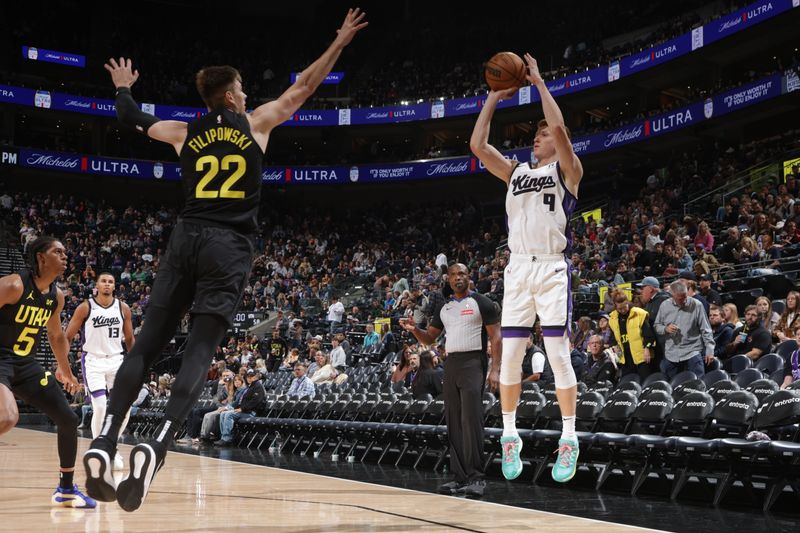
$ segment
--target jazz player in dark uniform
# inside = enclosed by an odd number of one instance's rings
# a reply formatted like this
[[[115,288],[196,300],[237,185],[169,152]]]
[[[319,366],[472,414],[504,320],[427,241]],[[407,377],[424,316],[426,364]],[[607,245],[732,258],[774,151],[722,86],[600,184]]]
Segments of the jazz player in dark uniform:
[[[125,511],[138,510],[158,469],[163,465],[167,447],[201,394],[209,363],[231,322],[246,285],[253,258],[253,241],[257,228],[263,158],[271,130],[290,118],[325,79],[344,48],[367,23],[360,9],[350,9],[331,46],[299,76],[297,81],[276,100],[260,106],[247,115],[240,73],[230,66],[203,68],[196,76],[196,86],[210,113],[191,123],[164,120],[141,112],[132,97],[130,87],[139,78],[129,59],[110,60],[106,67],[117,90],[116,109],[120,121],[157,140],[171,144],[179,155],[186,202],[163,256],[147,310],[147,319],[133,348],[118,371],[102,430],[84,456],[88,493],[100,501],[117,501]],[[129,476],[116,487],[111,468],[121,424],[140,388],[146,373],[174,334],[180,318],[190,305],[194,322],[163,419],[151,441],[134,446],[130,456]]]
[[[69,344],[62,330],[60,315],[64,305],[64,294],[55,286],[55,281],[66,270],[67,258],[63,245],[54,238],[41,236],[31,242],[28,246],[29,269],[0,278],[0,435],[15,427],[18,417],[15,395],[46,414],[57,426],[57,446],[60,464],[60,483],[52,497],[52,504],[75,508],[95,508],[96,502],[79,491],[73,480],[77,448],[77,429],[78,419],[56,382],[60,381],[68,392],[73,393],[81,388],[70,368],[68,358]],[[58,366],[54,377],[38,363],[35,356],[45,327]]]

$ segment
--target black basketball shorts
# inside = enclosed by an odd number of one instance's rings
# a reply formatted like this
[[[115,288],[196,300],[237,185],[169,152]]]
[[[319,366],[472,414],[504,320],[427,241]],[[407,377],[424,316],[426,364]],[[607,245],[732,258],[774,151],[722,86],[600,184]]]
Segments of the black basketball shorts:
[[[241,300],[251,270],[254,252],[252,239],[232,229],[179,220],[172,233],[166,251],[161,259],[148,305],[165,309],[171,312],[179,312],[190,307],[191,314],[210,314],[220,316],[230,326],[234,314]]]

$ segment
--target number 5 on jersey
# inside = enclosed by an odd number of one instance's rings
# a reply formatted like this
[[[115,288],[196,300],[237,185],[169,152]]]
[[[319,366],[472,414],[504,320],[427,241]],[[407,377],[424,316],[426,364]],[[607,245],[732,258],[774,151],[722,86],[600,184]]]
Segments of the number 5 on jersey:
[[[19,356],[25,356],[29,355],[36,341],[36,335],[38,334],[39,328],[25,327],[18,337],[17,342],[14,344],[13,349],[14,353]]]
[[[199,158],[196,163],[195,168],[197,172],[205,171],[205,175],[198,181],[195,191],[196,198],[208,199],[215,198],[242,199],[246,197],[244,191],[231,189],[240,178],[246,173],[246,162],[243,156],[236,154],[230,154],[220,159],[212,155],[207,155]],[[224,181],[219,189],[208,188],[220,170],[225,171],[232,171],[229,177]]]

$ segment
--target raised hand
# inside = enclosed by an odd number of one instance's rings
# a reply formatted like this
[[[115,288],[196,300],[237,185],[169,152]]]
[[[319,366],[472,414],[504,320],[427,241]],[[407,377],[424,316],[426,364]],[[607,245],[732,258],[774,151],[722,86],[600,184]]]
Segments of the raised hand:
[[[412,316],[405,318],[401,318],[399,321],[400,325],[403,329],[407,331],[412,332],[416,329],[416,324]]]
[[[132,65],[131,60],[120,56],[119,61],[113,58],[110,58],[108,63],[104,64],[104,68],[111,74],[112,82],[117,88],[124,87],[130,88],[138,79],[139,75],[138,70],[132,70]]]
[[[528,73],[525,78],[534,85],[538,85],[544,81],[540,73],[537,61],[527,52],[524,56],[528,69]]]
[[[511,98],[519,89],[519,87],[511,87],[511,88],[498,91],[490,91],[490,94],[496,94],[498,101],[503,101]]]
[[[341,28],[337,30],[337,35],[336,40],[341,47],[347,46],[352,40],[356,33],[368,25],[368,22],[363,21],[366,13],[361,11],[359,7],[354,9],[349,9]]]

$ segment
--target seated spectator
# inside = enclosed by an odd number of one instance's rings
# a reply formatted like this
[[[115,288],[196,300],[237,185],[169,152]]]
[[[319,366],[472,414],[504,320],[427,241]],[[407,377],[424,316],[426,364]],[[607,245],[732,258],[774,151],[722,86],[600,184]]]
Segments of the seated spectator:
[[[329,355],[330,359],[330,363],[338,372],[344,372],[346,368],[346,353],[344,347],[340,343],[338,336],[334,336],[332,340],[332,348]]]
[[[155,382],[143,383],[138,395],[132,404],[130,414],[132,416],[136,414],[141,409],[146,409],[150,404],[153,393],[157,386]]]
[[[414,353],[411,347],[407,345],[404,349],[399,362],[396,366],[392,374],[391,379],[391,383],[403,382],[406,387],[410,387],[413,377],[419,366],[419,359],[418,354]]]
[[[660,364],[660,370],[669,380],[682,371],[689,370],[699,377],[705,375],[705,366],[714,360],[714,342],[710,324],[702,304],[696,299],[689,297],[685,280],[678,280],[669,285],[672,297],[663,303],[656,318],[654,327],[656,334],[664,338],[664,358]]]
[[[726,357],[727,347],[732,341],[734,334],[734,326],[724,320],[722,308],[716,305],[711,305],[709,313],[709,322],[711,326],[715,344],[715,348],[714,353],[715,357],[722,359]]]
[[[785,389],[794,383],[800,381],[800,348],[799,348],[793,352],[784,363],[784,378],[780,389]],[[800,327],[796,328],[794,337],[800,347]]]
[[[765,296],[761,296],[756,299],[755,303],[758,312],[761,325],[770,332],[774,331],[775,327],[780,319],[780,315],[772,310],[771,300]]]
[[[732,355],[743,354],[753,360],[757,360],[762,355],[769,352],[771,348],[771,334],[761,323],[760,316],[756,305],[748,305],[745,311],[745,325],[735,330],[733,339],[727,350],[728,356]]]
[[[308,376],[314,384],[333,383],[338,374],[337,370],[331,365],[329,356],[321,351],[317,351],[315,357],[315,363],[311,364],[316,366],[312,373],[310,366]]]
[[[539,381],[544,370],[546,357],[542,349],[534,344],[532,335],[527,338],[526,351],[522,365],[522,374],[523,381]]]
[[[593,335],[589,340],[586,362],[584,367],[582,381],[590,386],[603,381],[609,381],[616,384],[617,378],[617,367],[614,361],[603,347],[603,338],[599,335]]]
[[[423,398],[428,393],[434,398],[437,398],[442,393],[442,382],[439,375],[434,366],[434,353],[428,349],[419,354],[419,369],[414,375],[411,385],[412,394],[415,399]]]
[[[699,277],[699,288],[698,293],[711,305],[721,306],[722,302],[720,294],[711,287],[713,279],[710,274],[704,274]]]
[[[340,332],[334,335],[334,337],[338,342],[341,347],[345,353],[345,366],[351,366],[352,362],[352,347],[350,343],[345,334]]]
[[[295,348],[290,351],[284,359],[280,366],[280,371],[291,371],[299,359],[299,350]]]
[[[783,342],[792,339],[795,331],[800,324],[800,292],[794,291],[790,291],[786,297],[786,304],[785,309],[772,332],[773,334],[773,340],[777,340],[777,342]]]
[[[293,379],[287,392],[287,396],[296,398],[309,397],[314,397],[316,391],[314,383],[306,376],[306,366],[302,363],[296,363],[293,370],[295,378]]]
[[[609,314],[604,313],[599,316],[597,323],[598,327],[595,333],[600,336],[603,341],[603,345],[604,349],[616,344],[614,336],[609,324]]]
[[[743,322],[739,318],[738,314],[738,310],[735,304],[731,303],[727,303],[722,306],[723,313],[726,323],[731,324],[735,329],[743,327]]]
[[[233,399],[234,391],[234,386],[233,382],[234,374],[229,370],[224,370],[219,379],[217,387],[217,391],[213,399],[213,404],[206,407],[197,407],[193,408],[187,421],[187,432],[185,437],[176,441],[181,444],[198,443],[201,431],[202,422],[204,421],[205,415],[227,405],[229,397]]]
[[[618,365],[623,376],[628,374],[637,373],[642,381],[653,372],[650,365],[653,358],[653,351],[656,339],[648,318],[648,313],[643,309],[633,306],[622,289],[616,289],[611,293],[615,308],[609,316],[609,325],[613,333],[616,343],[619,347],[618,354]]]
[[[262,351],[266,348],[267,354],[267,368],[269,372],[277,371],[286,357],[289,351],[287,341],[281,337],[279,328],[275,327],[272,332],[270,339],[262,341]]]
[[[392,352],[397,352],[399,348],[397,338],[392,332],[390,327],[383,326],[383,336],[380,347],[378,351],[379,357],[384,357],[388,354]]]
[[[704,221],[698,225],[698,230],[693,240],[695,247],[699,245],[703,245],[704,250],[714,250],[714,237],[709,228],[708,224]]]
[[[220,415],[220,419],[221,439],[215,442],[215,446],[229,446],[233,444],[232,430],[235,422],[243,418],[250,418],[255,416],[257,409],[262,406],[266,396],[266,394],[263,384],[260,380],[261,376],[260,372],[250,369],[246,373],[247,386],[244,392],[238,401],[234,401],[231,405],[233,409],[224,411]]]
[[[220,435],[219,422],[221,413],[227,410],[231,410],[233,403],[239,400],[246,390],[244,378],[238,374],[234,376],[233,381],[226,384],[227,403],[204,415],[199,436],[200,440],[207,441],[212,441],[212,435],[216,436]]]
[[[591,329],[593,320],[587,316],[579,317],[578,326],[571,340],[573,348],[585,352],[589,337],[595,332]]]
[[[158,389],[155,397],[164,398],[168,398],[170,395],[170,388],[174,381],[176,379],[169,374],[165,373],[158,378]]]
[[[216,361],[211,364],[211,366],[207,375],[207,381],[212,382],[216,382],[220,379],[222,375],[225,370],[225,361]]]
[[[377,347],[380,343],[380,338],[378,334],[374,331],[374,325],[369,322],[366,326],[366,335],[365,335],[362,347],[362,351],[371,351],[372,348]]]

